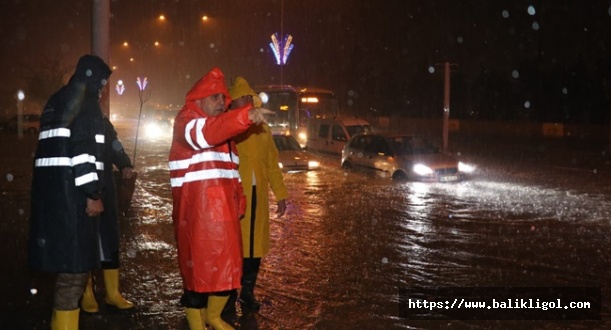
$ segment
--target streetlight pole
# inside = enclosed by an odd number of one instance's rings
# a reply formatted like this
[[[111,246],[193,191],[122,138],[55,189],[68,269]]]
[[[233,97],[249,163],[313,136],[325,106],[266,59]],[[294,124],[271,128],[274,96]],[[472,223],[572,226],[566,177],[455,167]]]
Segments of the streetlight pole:
[[[17,101],[17,129],[18,139],[22,139],[23,137],[23,101],[25,97],[24,91],[20,90],[19,90],[16,95]]]
[[[447,152],[448,146],[448,138],[450,107],[450,63],[445,61],[444,70],[444,96],[443,119],[443,148],[444,152]]]
[[[135,168],[136,161],[138,140],[140,124],[141,120],[142,111],[144,103],[146,103],[150,97],[150,89],[146,94],[145,92],[148,82],[148,80],[145,76],[142,80],[140,77],[137,77],[137,84],[139,88],[138,94],[139,96],[139,112],[137,126],[136,131],[136,135],[134,147],[134,151],[133,162],[132,166]]]
[[[456,66],[447,61],[443,63],[444,67],[444,95],[443,116],[442,133],[443,147],[443,151],[447,153],[448,147],[449,126],[450,108],[450,78],[451,66]],[[440,65],[439,63],[435,66]]]
[[[107,63],[109,63],[110,44],[109,40],[110,10],[110,0],[93,0],[92,11],[92,54],[97,56],[104,60]],[[103,113],[108,117],[110,112],[109,105],[109,100],[110,94],[108,88],[105,88],[102,93],[100,103]]]

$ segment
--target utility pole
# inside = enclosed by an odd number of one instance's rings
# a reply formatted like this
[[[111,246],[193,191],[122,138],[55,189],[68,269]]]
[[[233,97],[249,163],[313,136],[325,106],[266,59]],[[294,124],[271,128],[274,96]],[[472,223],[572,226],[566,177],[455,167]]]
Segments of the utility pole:
[[[92,34],[91,38],[92,42],[92,48],[91,50],[92,54],[98,56],[109,65],[110,42],[109,41],[110,9],[110,0],[92,0]],[[100,103],[102,110],[106,116],[110,116],[109,101],[110,94],[109,92],[109,88],[105,88],[100,99]]]
[[[446,153],[448,149],[448,138],[450,107],[450,63],[445,61],[444,70],[444,96],[443,119],[443,149]]]
[[[605,78],[603,82],[604,82],[605,91],[606,97],[610,104],[609,105],[609,116],[610,114],[609,123],[609,137],[608,148],[607,153],[608,151],[608,156],[611,157],[611,83],[610,83],[608,78]]]
[[[447,61],[443,63],[444,67],[444,93],[443,116],[442,133],[443,147],[443,151],[447,153],[448,147],[449,126],[450,108],[450,78],[451,66],[457,66],[457,64],[452,64]],[[441,65],[440,63],[435,65]]]

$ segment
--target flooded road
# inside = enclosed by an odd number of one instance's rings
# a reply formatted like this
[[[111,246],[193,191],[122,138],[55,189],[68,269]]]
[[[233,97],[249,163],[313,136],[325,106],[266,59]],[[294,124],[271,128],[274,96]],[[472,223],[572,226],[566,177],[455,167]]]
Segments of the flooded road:
[[[609,329],[610,285],[611,173],[608,162],[594,157],[595,163],[586,162],[581,149],[572,153],[565,148],[535,146],[531,149],[506,152],[473,143],[466,139],[456,147],[464,159],[475,162],[481,169],[468,180],[449,184],[407,182],[398,183],[357,172],[344,172],[339,166],[339,157],[322,156],[323,166],[320,171],[285,174],[285,183],[290,193],[287,214],[281,218],[272,217],[272,250],[263,261],[256,292],[263,305],[259,314],[241,316],[237,321],[241,329],[501,329],[524,328],[551,329]],[[152,142],[140,140],[136,165],[139,176],[132,206],[122,220],[122,292],[139,306],[135,312],[119,312],[108,309],[101,303],[101,313],[81,316],[81,329],[188,329],[179,301],[182,287],[177,265],[171,218],[171,197],[167,164],[169,141]],[[408,319],[400,315],[400,289],[431,286],[440,287],[602,287],[602,321],[478,321],[456,320],[433,321]],[[15,300],[3,310],[29,317],[24,328],[3,315],[3,329],[44,329],[50,309],[49,281],[37,274],[21,277],[5,274],[0,279],[14,285],[2,296]],[[2,209],[17,214],[15,223],[27,222],[29,211],[13,211],[24,193],[12,192],[5,182],[3,198],[13,196]],[[3,248],[21,248],[24,231],[5,224],[2,230],[18,237],[15,244],[4,242]],[[129,125],[117,126],[130,155],[133,147]],[[24,255],[12,256],[11,271],[24,273]],[[23,294],[33,287],[37,288],[37,294]],[[103,302],[103,292],[98,291],[98,301]]]

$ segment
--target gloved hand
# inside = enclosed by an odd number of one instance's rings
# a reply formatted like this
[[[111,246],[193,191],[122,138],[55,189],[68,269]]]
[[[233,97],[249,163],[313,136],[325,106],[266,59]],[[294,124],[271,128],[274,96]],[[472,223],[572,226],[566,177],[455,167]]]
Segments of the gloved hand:
[[[251,108],[249,111],[248,115],[250,120],[256,124],[258,124],[266,121],[265,115],[273,115],[275,112],[271,110],[263,108]]]

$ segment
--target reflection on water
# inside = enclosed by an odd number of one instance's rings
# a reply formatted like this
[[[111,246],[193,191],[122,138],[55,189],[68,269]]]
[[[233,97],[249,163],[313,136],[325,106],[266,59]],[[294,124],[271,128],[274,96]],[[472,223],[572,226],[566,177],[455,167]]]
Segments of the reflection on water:
[[[275,200],[271,201],[271,252],[263,261],[256,292],[263,303],[261,312],[240,320],[243,329],[397,329],[420,328],[517,328],[530,327],[557,328],[567,325],[553,322],[525,323],[519,321],[487,322],[450,321],[436,322],[406,320],[399,317],[399,290],[406,287],[435,286],[469,287],[474,286],[609,286],[610,276],[608,251],[611,247],[608,237],[611,215],[611,197],[604,194],[592,194],[553,187],[532,185],[527,182],[505,182],[500,178],[488,178],[448,184],[410,182],[401,184],[355,173],[344,173],[333,159],[324,158],[323,170],[284,174],[289,193],[287,214],[281,218],[275,217]],[[184,322],[179,306],[175,303],[181,288],[176,260],[171,220],[171,198],[164,150],[151,148],[142,152],[141,175],[133,207],[127,217],[130,224],[122,231],[128,258],[125,262],[133,285],[129,294],[138,300],[154,315],[164,309],[145,292],[151,290],[165,300],[163,304],[169,313],[163,321],[168,324]],[[606,328],[603,323],[570,323],[576,328]],[[604,310],[608,311],[609,303],[607,298]]]

